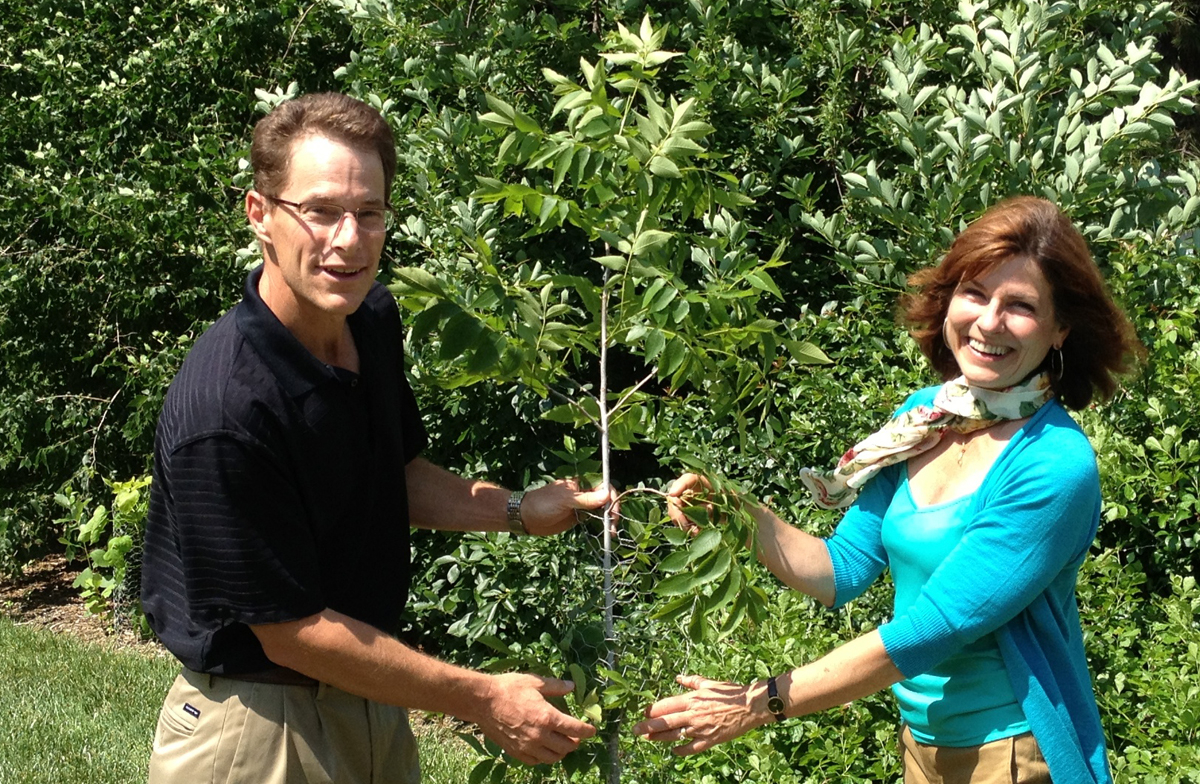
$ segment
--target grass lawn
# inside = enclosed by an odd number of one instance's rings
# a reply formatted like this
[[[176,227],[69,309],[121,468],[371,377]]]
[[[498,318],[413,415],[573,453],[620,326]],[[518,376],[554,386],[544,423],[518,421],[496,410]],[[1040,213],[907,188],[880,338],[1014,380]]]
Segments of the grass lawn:
[[[175,659],[115,649],[15,623],[0,616],[0,784],[129,784],[145,780],[152,736],[163,697],[179,669]],[[423,768],[423,781],[432,784],[460,784],[466,781],[473,762],[472,753],[443,723],[415,721]]]

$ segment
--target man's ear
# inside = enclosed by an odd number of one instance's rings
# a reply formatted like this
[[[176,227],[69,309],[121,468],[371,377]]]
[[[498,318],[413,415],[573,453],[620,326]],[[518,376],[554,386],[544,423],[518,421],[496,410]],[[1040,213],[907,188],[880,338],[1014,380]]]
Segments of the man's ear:
[[[247,219],[260,243],[265,247],[271,245],[271,239],[264,222],[268,213],[267,200],[263,195],[254,190],[250,190],[246,192],[245,203],[245,208]]]

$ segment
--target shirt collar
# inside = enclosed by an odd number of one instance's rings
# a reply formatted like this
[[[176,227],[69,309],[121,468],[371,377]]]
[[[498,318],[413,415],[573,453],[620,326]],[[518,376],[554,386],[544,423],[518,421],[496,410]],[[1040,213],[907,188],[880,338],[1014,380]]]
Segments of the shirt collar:
[[[259,294],[258,285],[263,269],[261,264],[247,274],[244,286],[244,297],[236,311],[237,328],[260,355],[268,368],[291,397],[299,397],[320,385],[338,379],[335,369],[317,359],[291,332],[268,307]],[[361,310],[361,306],[350,318],[353,327]]]

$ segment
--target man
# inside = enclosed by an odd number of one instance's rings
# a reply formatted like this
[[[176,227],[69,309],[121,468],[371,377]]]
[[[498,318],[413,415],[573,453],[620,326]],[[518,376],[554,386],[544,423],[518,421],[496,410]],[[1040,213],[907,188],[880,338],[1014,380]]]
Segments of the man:
[[[184,665],[160,713],[150,772],[150,782],[411,782],[419,780],[416,750],[404,708],[436,710],[471,722],[514,757],[528,764],[558,761],[595,729],[553,708],[545,698],[568,693],[571,683],[525,674],[488,675],[444,663],[402,644],[390,635],[406,601],[409,579],[409,526],[551,535],[573,526],[576,510],[601,508],[611,498],[608,491],[579,492],[576,482],[555,483],[523,494],[453,475],[418,456],[427,440],[403,369],[402,330],[395,301],[375,279],[388,224],[388,195],[397,164],[392,133],[377,111],[348,96],[320,93],[284,102],[257,124],[252,147],[255,187],[245,198],[246,214],[262,248],[263,264],[248,275],[243,301],[200,337],[171,386],[160,418],[143,569],[143,605],[152,628]]]

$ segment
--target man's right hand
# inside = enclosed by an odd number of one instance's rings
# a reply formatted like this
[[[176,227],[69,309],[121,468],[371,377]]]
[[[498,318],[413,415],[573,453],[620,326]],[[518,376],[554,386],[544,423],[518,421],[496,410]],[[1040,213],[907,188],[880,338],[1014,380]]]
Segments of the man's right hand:
[[[564,696],[572,691],[574,685],[569,681],[551,679],[529,674],[512,673],[493,676],[492,688],[486,699],[482,717],[477,722],[484,734],[513,757],[526,764],[555,763],[579,746],[580,741],[595,735],[595,727],[561,712],[547,701],[546,697]]]

